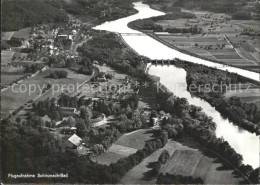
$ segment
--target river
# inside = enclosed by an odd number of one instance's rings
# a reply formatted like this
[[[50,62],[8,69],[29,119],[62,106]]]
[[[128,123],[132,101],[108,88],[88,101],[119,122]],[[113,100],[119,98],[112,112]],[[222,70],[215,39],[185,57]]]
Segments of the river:
[[[208,103],[201,99],[200,98],[192,97],[190,93],[186,90],[185,86],[187,86],[186,81],[186,72],[184,69],[173,66],[157,66],[151,65],[149,68],[148,73],[160,77],[160,81],[171,91],[177,96],[186,98],[190,104],[202,107],[205,113],[213,118],[213,121],[217,124],[216,133],[217,137],[222,137],[239,153],[243,156],[244,164],[249,164],[255,168],[259,167],[259,137],[246,131],[241,129],[234,125],[228,119],[223,119],[218,111]],[[254,72],[249,71],[232,67],[223,67],[223,65],[212,62],[182,53],[166,46],[152,38],[144,34],[140,34],[141,32],[131,29],[127,25],[128,23],[138,19],[164,15],[164,13],[150,8],[149,6],[140,2],[136,2],[133,7],[139,11],[137,14],[110,22],[106,22],[93,28],[99,30],[103,30],[120,33],[127,44],[138,53],[151,59],[172,59],[177,58],[191,62],[213,67],[220,67],[221,70],[227,70],[231,72],[235,72],[243,76],[259,81],[259,74]],[[185,87],[178,87],[181,83]]]

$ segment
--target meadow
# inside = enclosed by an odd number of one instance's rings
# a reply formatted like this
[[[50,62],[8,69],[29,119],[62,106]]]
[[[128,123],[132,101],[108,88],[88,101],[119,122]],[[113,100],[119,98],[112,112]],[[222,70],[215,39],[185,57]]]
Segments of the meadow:
[[[1,69],[1,83],[2,87],[6,87],[7,86],[13,82],[24,76],[28,75],[29,74],[24,72],[26,71],[22,68],[20,67],[7,66],[5,68],[4,65]]]
[[[10,112],[15,110],[27,103],[29,100],[40,101],[38,100],[43,100],[47,98],[50,98],[55,97],[62,93],[66,93],[67,87],[68,89],[68,84],[72,84],[76,87],[77,83],[81,83],[86,80],[91,78],[90,77],[89,75],[84,75],[75,73],[75,72],[68,69],[50,68],[20,83],[15,85],[2,92],[1,111],[2,109],[1,114],[2,118],[7,116]],[[51,71],[55,71],[56,70],[66,70],[68,73],[68,77],[63,79],[53,79],[47,77],[49,76]],[[42,94],[40,88],[47,87],[47,84],[54,85],[52,84],[57,84],[55,90],[57,90],[59,85],[60,91],[56,93],[53,93],[52,89],[49,90]],[[30,88],[30,84],[32,88],[32,84],[36,86],[37,87],[35,91],[29,94],[29,93],[30,92],[25,90]],[[62,90],[62,86],[63,84],[64,88]]]
[[[104,153],[98,156],[97,159],[98,163],[103,164],[109,165],[109,164],[117,162],[120,158],[123,158],[128,156],[134,153],[138,150],[143,148],[145,145],[146,141],[152,139],[153,133],[152,134],[152,129],[139,129],[141,130],[134,131],[123,135]]]

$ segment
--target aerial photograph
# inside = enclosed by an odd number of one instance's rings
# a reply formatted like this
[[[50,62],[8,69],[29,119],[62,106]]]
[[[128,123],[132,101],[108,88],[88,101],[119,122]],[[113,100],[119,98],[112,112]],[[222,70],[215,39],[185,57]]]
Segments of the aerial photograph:
[[[1,0],[1,76],[0,167],[0,185],[11,184],[209,184],[260,184],[260,0]]]

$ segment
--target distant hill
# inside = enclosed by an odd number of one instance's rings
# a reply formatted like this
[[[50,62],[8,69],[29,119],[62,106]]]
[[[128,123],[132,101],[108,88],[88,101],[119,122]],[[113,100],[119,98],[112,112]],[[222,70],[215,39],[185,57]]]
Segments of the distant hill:
[[[59,4],[55,3],[52,3],[56,1],[33,0],[2,0],[2,31],[11,31],[18,30],[22,28],[29,27],[38,24],[53,22],[65,22],[69,19],[68,18],[66,14],[65,11],[61,10]]]
[[[249,19],[251,18],[250,13],[259,14],[260,12],[260,5],[257,1],[253,0],[144,0],[144,3],[160,5],[162,10],[166,10],[167,12],[167,8],[172,7],[179,7],[187,9],[199,10],[203,10],[215,12],[220,13],[227,13],[235,16],[234,17],[234,18],[245,19]]]

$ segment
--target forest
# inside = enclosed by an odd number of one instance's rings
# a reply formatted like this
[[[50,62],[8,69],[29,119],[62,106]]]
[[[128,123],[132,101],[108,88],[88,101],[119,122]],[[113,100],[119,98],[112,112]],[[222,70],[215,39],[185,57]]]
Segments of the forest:
[[[180,7],[186,9],[191,9],[209,11],[219,13],[226,13],[231,14],[234,19],[242,18],[247,20],[252,18],[249,13],[247,8],[248,2],[249,1],[243,0],[192,0],[163,0],[159,1],[155,0],[146,0],[143,2],[151,5],[152,4],[157,4],[162,6],[162,10],[167,12],[171,11],[177,7]],[[259,4],[253,8],[249,10],[255,13],[259,13]]]
[[[42,0],[28,0],[24,1],[16,0],[3,0],[2,3],[2,13],[2,21],[1,28],[2,26],[2,31],[14,31],[27,27],[34,26],[38,24],[54,23],[67,22],[68,20],[66,13],[58,8],[46,3]]]
[[[135,21],[129,23],[128,26],[134,29],[141,30],[152,30],[155,32],[160,32],[179,33],[187,33],[200,34],[202,30],[201,28],[200,28],[196,25],[189,28],[165,28],[162,26],[158,24],[156,24],[156,21],[163,20],[167,20],[186,19],[192,19],[196,16],[194,14],[186,12],[182,12],[180,8],[178,8],[174,7],[172,11],[173,12],[168,13],[164,15],[150,18],[144,19],[139,19]]]

